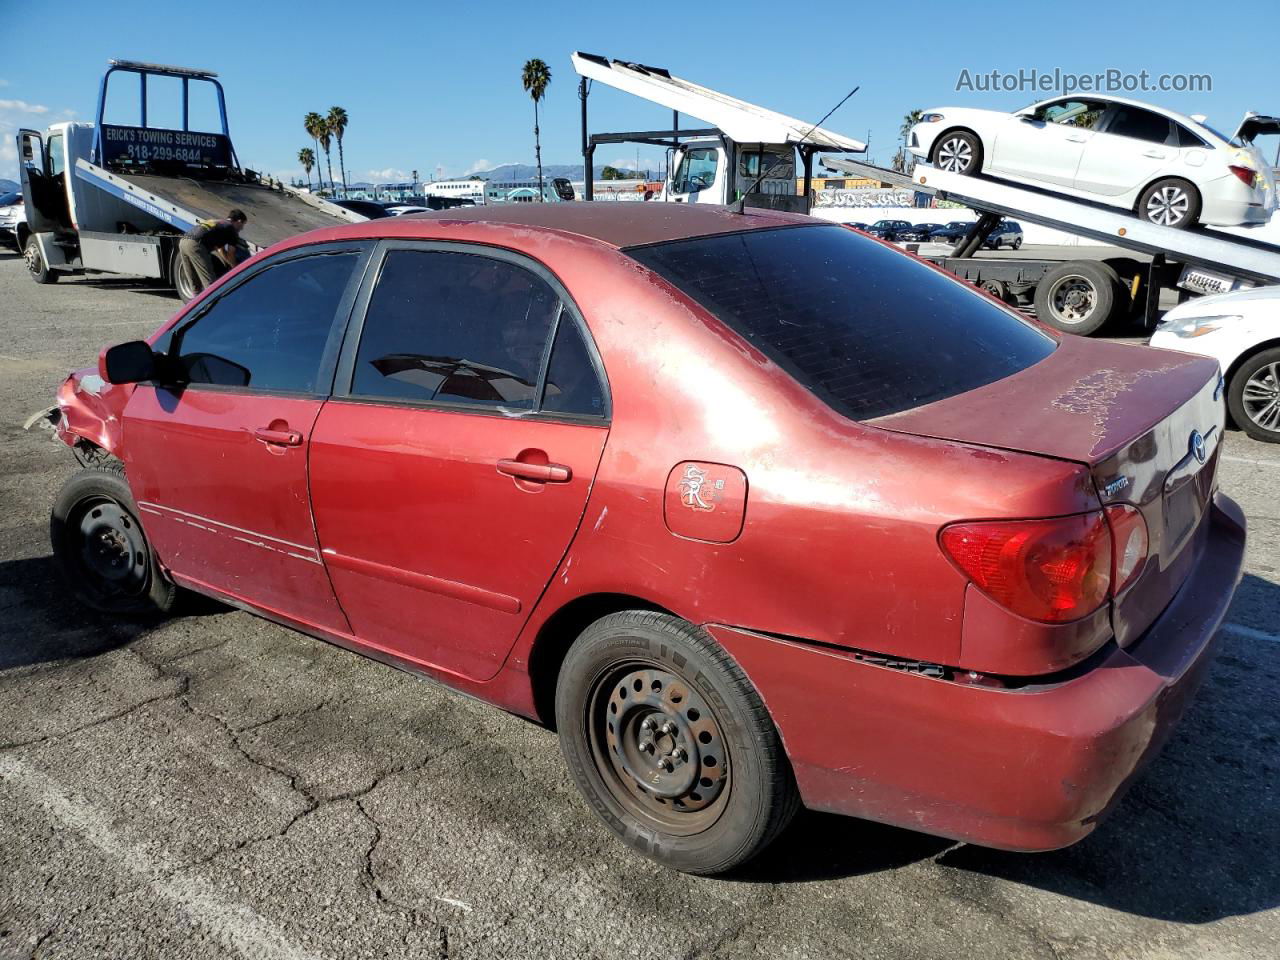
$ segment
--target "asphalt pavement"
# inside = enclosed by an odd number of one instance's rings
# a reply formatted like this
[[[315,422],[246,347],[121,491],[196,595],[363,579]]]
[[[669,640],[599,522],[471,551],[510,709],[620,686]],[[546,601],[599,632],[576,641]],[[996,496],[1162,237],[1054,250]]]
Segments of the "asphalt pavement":
[[[850,819],[804,813],[765,856],[734,877],[702,880],[672,873],[628,851],[597,823],[570,784],[553,733],[425,681],[212,602],[194,603],[178,618],[140,625],[87,614],[63,594],[50,557],[47,514],[56,489],[75,466],[66,448],[22,427],[72,368],[92,364],[101,345],[145,335],[178,307],[168,291],[116,280],[74,279],[43,288],[30,282],[20,259],[0,251],[0,958],[562,958],[943,958],[970,957],[1249,960],[1280,957],[1280,502],[1280,448],[1228,434],[1221,486],[1242,504],[1251,522],[1247,567],[1211,674],[1172,740],[1108,821],[1075,848],[1037,856],[1000,853]]]

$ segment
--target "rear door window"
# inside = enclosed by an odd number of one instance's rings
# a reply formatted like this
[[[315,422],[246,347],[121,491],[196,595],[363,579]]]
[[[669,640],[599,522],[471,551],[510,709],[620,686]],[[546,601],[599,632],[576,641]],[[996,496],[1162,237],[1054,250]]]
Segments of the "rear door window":
[[[966,284],[853,231],[837,226],[802,226],[698,238],[629,249],[627,253],[688,294],[837,411],[855,420],[868,420],[928,404],[1010,376],[1050,355],[1056,342],[1028,322],[994,304]]]
[[[530,269],[504,259],[456,251],[400,249],[387,254],[367,309],[356,357],[350,393],[360,397],[493,408],[540,409],[553,413],[598,416],[605,414],[604,392],[581,331],[550,284]]]
[[[1147,110],[1127,105],[1116,105],[1106,128],[1106,133],[1144,141],[1163,144],[1170,140],[1171,132],[1171,122],[1165,117]]]

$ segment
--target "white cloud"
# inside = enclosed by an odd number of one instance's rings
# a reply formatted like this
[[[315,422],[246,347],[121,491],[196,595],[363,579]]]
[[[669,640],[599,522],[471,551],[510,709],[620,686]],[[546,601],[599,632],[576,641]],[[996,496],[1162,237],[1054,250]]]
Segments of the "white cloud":
[[[0,110],[34,114],[44,114],[50,112],[47,106],[36,104],[30,104],[24,101],[15,99],[0,99]]]
[[[367,170],[367,176],[374,181],[388,182],[393,181],[408,181],[411,175],[407,172],[396,168],[389,168],[379,170],[373,169]]]
[[[486,170],[493,169],[495,165],[487,159],[481,158],[476,160],[463,172],[462,176],[466,176]]]

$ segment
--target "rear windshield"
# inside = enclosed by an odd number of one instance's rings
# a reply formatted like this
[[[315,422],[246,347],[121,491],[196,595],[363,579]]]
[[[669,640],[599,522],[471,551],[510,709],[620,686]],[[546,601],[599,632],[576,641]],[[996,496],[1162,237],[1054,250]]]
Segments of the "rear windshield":
[[[698,238],[629,249],[625,252],[673,283],[772,359],[832,408],[854,420],[867,420],[918,407],[1003,379],[1047,357],[1056,347],[1052,339],[966,285],[876,241],[839,226],[801,226]]]

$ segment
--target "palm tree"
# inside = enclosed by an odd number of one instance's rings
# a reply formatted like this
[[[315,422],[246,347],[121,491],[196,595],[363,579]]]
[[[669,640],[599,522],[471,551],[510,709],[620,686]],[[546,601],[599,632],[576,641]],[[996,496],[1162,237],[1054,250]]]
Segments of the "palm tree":
[[[344,188],[344,197],[346,196],[347,188],[343,148],[343,140],[349,119],[346,110],[339,106],[332,106],[329,111],[326,119],[328,128],[336,139],[340,158],[340,171]]]
[[[306,173],[307,177],[307,185],[309,192],[311,188],[310,174],[315,165],[315,155],[312,149],[303,147],[298,154],[298,160]]]
[[[315,111],[306,113],[304,120],[304,127],[306,131],[312,138],[315,144],[314,156],[318,158],[320,151],[320,143],[321,135],[327,125],[324,117]],[[323,173],[319,171],[317,160],[316,165],[318,170],[319,188],[323,188]]]
[[[924,112],[919,109],[914,109],[905,115],[899,131],[904,147],[899,150],[901,157],[900,163],[895,156],[895,169],[905,173],[911,173],[910,168],[914,166],[914,159],[905,149],[912,127],[921,121]]]
[[[539,200],[543,200],[543,176],[541,163],[538,103],[544,96],[551,79],[551,73],[546,63],[540,59],[535,58],[527,61],[523,67],[522,76],[523,89],[532,97],[535,110],[535,154],[538,174],[539,190]]]
[[[324,152],[330,187],[330,197],[334,194],[335,181],[332,175],[331,156],[332,132],[329,127],[327,120],[322,118],[318,137],[320,146]]]

